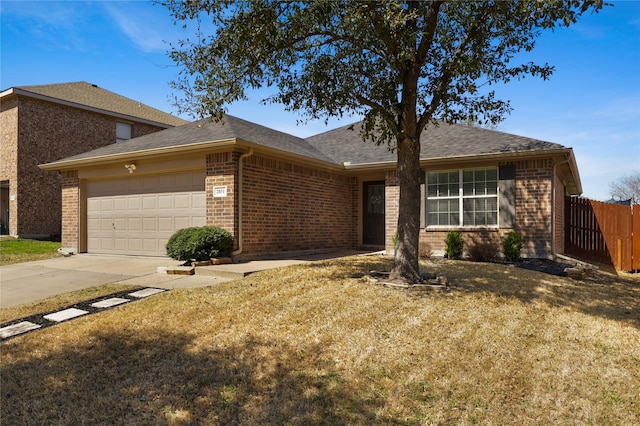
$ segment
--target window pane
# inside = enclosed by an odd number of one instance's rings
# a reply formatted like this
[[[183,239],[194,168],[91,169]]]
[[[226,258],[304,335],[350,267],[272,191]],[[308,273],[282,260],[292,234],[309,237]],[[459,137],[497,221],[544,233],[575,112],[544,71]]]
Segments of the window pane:
[[[433,185],[429,184],[428,187],[428,197],[437,197],[437,185]]]
[[[459,182],[459,172],[457,171],[453,172],[450,172],[449,175],[449,182],[454,183],[455,181],[455,183]]]
[[[487,225],[497,225],[497,212],[490,212],[488,213],[487,214]]]
[[[493,168],[489,169],[486,169],[486,180],[489,181],[497,181],[497,169]]]
[[[484,181],[476,181],[475,184],[475,195],[486,195],[486,185]]]
[[[485,170],[483,169],[481,170],[475,170],[474,175],[474,180],[477,182],[485,181]]]
[[[463,185],[463,195],[466,196],[474,195],[473,186],[473,182],[467,182],[465,181]]]
[[[486,194],[489,195],[496,195],[497,193],[497,181],[488,181],[486,185]]]
[[[450,213],[449,218],[449,225],[456,226],[460,224],[459,221],[459,213],[457,212],[453,213]]]
[[[473,211],[470,211],[464,210],[463,215],[464,225],[473,225],[474,223],[474,216]]]

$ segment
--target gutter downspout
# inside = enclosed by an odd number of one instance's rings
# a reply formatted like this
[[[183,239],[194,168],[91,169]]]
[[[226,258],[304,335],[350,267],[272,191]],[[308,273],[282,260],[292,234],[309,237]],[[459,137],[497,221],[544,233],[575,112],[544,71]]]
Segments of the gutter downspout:
[[[238,249],[232,252],[231,255],[236,256],[242,253],[242,244],[243,226],[242,216],[243,208],[242,210],[243,203],[242,205],[243,171],[243,167],[242,167],[244,159],[251,156],[254,152],[254,148],[249,148],[248,152],[240,155],[238,162],[238,179],[237,186],[238,208]]]
[[[556,197],[556,186],[557,166],[569,163],[570,159],[565,157],[565,160],[559,162],[554,164],[552,171],[552,205],[551,224],[552,236],[551,245],[552,255],[554,259],[558,257],[559,254],[556,251],[556,243],[555,239],[556,227],[555,229],[556,221],[555,216],[557,200]]]

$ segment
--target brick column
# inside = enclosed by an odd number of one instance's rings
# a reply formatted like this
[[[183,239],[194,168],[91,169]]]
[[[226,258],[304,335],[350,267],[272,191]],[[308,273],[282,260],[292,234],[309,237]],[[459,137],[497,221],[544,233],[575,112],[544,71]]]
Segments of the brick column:
[[[551,242],[554,237],[551,227],[552,203],[552,170],[553,164],[551,159],[531,159],[516,162],[516,229],[523,234],[523,247],[522,254],[526,257],[540,258],[551,257]]]
[[[234,249],[238,248],[237,186],[238,160],[241,153],[235,152],[222,152],[224,153],[211,154],[207,155],[206,166],[206,173],[207,173],[205,185],[206,195],[206,224],[210,226],[217,226],[226,230],[232,233],[234,237]],[[214,188],[221,188],[226,186],[226,196],[222,197],[214,197]]]
[[[73,249],[77,251],[80,246],[80,182],[77,171],[62,172],[61,178],[62,192],[62,247],[66,249]]]
[[[389,253],[394,253],[393,238],[397,231],[399,212],[399,202],[400,188],[398,182],[396,171],[390,171],[386,173],[385,182],[385,250]]]

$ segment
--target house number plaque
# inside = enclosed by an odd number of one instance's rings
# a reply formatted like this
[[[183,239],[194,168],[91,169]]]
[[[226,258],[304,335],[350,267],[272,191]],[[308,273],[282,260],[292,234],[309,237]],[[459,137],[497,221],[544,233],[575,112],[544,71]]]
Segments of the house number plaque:
[[[218,197],[226,197],[227,195],[227,186],[219,186],[213,188],[213,196],[217,198]]]

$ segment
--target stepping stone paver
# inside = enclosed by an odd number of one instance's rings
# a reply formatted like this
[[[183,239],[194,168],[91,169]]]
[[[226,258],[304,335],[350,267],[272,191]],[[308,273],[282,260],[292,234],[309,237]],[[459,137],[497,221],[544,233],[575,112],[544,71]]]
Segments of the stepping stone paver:
[[[19,335],[25,333],[38,329],[53,326],[58,323],[85,315],[99,312],[103,309],[107,309],[116,306],[129,302],[142,299],[152,295],[168,291],[168,289],[146,287],[131,293],[125,291],[114,293],[106,299],[102,299],[98,298],[79,303],[72,307],[55,312],[46,315],[38,314],[23,318],[18,322],[0,327],[0,339],[4,341]],[[44,318],[50,322],[43,321]],[[136,299],[127,298],[131,297]]]
[[[41,327],[42,326],[28,321],[23,321],[23,322],[0,328],[0,338],[6,338],[10,337],[30,331]]]
[[[165,289],[151,288],[147,288],[131,293],[127,294],[130,296],[138,298],[142,298],[146,297],[162,292],[166,291]]]
[[[118,305],[124,303],[131,301],[129,300],[131,299],[127,299],[115,297],[96,302],[91,304],[90,306],[97,308],[106,308]]]
[[[60,322],[73,318],[83,315],[87,314],[90,312],[75,308],[70,308],[58,312],[47,315],[42,318],[44,318],[51,321]]]

